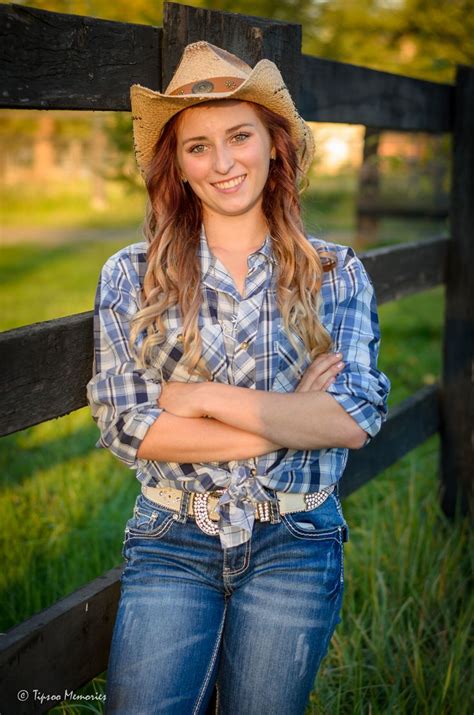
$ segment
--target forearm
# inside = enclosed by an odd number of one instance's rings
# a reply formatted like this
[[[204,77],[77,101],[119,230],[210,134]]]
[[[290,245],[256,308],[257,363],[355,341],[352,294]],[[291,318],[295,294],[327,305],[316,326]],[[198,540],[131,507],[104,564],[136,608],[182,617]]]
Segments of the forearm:
[[[358,448],[363,445],[367,435],[331,395],[325,392],[317,391],[286,393],[269,392],[216,383],[203,383],[201,400],[206,414],[226,424],[252,433],[288,448],[297,449],[318,449],[336,447]]]
[[[179,417],[164,411],[148,430],[136,455],[142,459],[170,462],[187,463],[217,461],[241,460],[259,456],[276,450],[282,446],[264,437],[213,419]]]

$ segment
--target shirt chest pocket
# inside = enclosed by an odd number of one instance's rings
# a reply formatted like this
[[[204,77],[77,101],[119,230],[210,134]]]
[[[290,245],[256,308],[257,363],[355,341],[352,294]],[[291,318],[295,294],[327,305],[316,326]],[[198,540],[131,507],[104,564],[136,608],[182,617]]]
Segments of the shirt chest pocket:
[[[277,343],[276,347],[278,368],[273,383],[272,390],[279,392],[294,392],[299,382],[310,362],[309,354],[301,337],[292,330],[291,334],[298,347],[298,350],[293,346],[283,325],[278,326],[277,335]]]
[[[184,348],[182,327],[168,328],[166,339],[161,346],[157,346],[153,361],[153,366],[162,381],[172,381],[189,382],[202,381],[203,377],[195,373],[189,374],[187,366],[183,363]],[[227,364],[222,329],[219,323],[209,323],[200,327],[200,331],[202,343],[202,360],[211,373],[210,379],[214,381],[226,381]]]

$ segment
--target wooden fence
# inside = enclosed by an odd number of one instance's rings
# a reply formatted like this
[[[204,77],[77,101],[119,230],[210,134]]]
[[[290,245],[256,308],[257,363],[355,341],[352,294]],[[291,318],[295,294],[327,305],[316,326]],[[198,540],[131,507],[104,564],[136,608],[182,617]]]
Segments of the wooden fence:
[[[303,117],[309,121],[357,123],[373,128],[453,134],[450,235],[369,251],[359,254],[374,283],[379,304],[444,283],[446,291],[442,382],[419,390],[393,410],[379,435],[364,449],[351,452],[340,492],[345,497],[439,431],[441,443],[440,495],[446,515],[472,508],[473,463],[470,437],[474,404],[471,371],[474,338],[473,321],[474,303],[472,273],[474,262],[474,68],[458,65],[455,85],[439,84],[301,54],[301,25],[165,3],[163,28],[48,12],[16,5],[0,5],[0,31],[2,43],[0,107],[36,109],[129,110],[129,86],[136,82],[160,91],[169,81],[186,44],[204,39],[235,53],[252,65],[266,57],[277,63]],[[46,711],[52,703],[16,699],[19,690],[59,693],[78,689],[106,669],[111,636],[118,601],[122,566],[117,567],[0,636],[0,667],[3,680],[0,709],[6,713],[34,713]],[[91,376],[93,351],[92,311],[3,332],[0,336],[2,363],[0,375],[2,401],[0,434],[6,435],[86,406],[86,385]]]

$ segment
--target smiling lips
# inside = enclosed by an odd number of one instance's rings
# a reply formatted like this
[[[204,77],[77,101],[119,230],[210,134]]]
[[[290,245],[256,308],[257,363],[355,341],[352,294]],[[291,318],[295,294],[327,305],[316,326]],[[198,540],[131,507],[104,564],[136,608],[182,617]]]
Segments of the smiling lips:
[[[241,175],[241,176],[222,182],[214,183],[213,186],[220,190],[229,190],[235,188],[241,184],[245,179],[247,175]]]

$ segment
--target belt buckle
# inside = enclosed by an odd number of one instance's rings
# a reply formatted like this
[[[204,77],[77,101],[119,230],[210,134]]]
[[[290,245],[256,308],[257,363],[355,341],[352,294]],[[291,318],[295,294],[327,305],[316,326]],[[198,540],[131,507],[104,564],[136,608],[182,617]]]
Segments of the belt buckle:
[[[209,518],[208,501],[211,494],[218,494],[219,496],[224,493],[225,489],[220,489],[212,492],[196,493],[194,496],[193,508],[197,526],[205,533],[209,535],[214,536],[219,533],[218,525]]]
[[[271,522],[270,508],[270,504],[269,500],[264,502],[258,502],[256,505],[256,515],[260,522]]]

